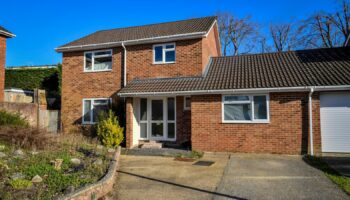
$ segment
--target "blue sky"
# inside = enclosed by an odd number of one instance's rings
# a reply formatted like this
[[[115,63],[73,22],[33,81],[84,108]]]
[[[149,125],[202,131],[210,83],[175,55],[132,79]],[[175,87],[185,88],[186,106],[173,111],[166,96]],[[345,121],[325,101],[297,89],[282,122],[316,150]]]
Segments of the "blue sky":
[[[7,59],[6,66],[33,65],[52,64],[61,62],[61,54],[55,52],[54,48],[78,38],[98,30],[178,20],[204,16],[214,15],[219,11],[228,11],[240,17],[251,15],[253,20],[263,25],[267,26],[271,23],[282,23],[291,20],[296,20],[301,19],[319,10],[332,12],[336,7],[336,0],[202,0],[150,1],[132,1],[102,0],[98,1],[62,0],[58,1],[48,0],[44,1],[34,0],[29,1],[21,0],[14,0],[1,2],[0,13],[0,24],[14,33],[18,37],[8,40]]]

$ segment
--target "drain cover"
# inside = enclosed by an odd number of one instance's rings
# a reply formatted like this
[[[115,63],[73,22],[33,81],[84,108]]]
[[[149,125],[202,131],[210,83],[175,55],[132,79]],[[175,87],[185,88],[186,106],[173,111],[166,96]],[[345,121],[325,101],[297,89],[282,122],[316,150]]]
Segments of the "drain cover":
[[[196,162],[192,165],[205,166],[210,166],[216,162],[210,161],[198,161]]]

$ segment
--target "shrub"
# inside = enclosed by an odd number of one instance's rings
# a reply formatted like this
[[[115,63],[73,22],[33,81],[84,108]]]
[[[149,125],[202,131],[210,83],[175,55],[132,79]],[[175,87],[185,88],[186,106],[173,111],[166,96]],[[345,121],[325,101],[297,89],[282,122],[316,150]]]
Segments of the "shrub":
[[[117,118],[112,111],[113,110],[109,110],[107,116],[100,116],[97,125],[97,134],[103,145],[107,146],[108,147],[116,147],[124,140],[123,133],[124,128],[120,126]]]
[[[32,186],[32,182],[28,180],[22,179],[15,179],[17,180],[12,180],[8,183],[15,189],[23,189],[30,188]]]
[[[35,128],[17,127],[0,127],[0,140],[7,143],[15,145],[18,148],[27,148],[44,149],[52,146],[54,141],[55,135],[51,134],[48,133],[43,130]]]
[[[20,113],[10,113],[4,110],[0,110],[0,126],[13,126],[28,127],[29,125],[27,121],[22,117],[21,117]]]

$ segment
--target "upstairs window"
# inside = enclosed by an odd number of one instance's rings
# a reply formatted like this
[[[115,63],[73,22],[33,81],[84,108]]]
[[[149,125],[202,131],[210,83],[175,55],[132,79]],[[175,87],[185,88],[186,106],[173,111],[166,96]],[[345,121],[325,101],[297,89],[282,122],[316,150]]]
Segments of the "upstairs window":
[[[108,71],[112,69],[112,50],[102,50],[104,51],[85,52],[85,57],[84,70],[85,72],[104,71]]]
[[[268,105],[269,105],[268,95],[245,95],[239,96],[235,95],[230,96],[226,95],[228,96],[223,96],[223,122],[242,123],[269,123],[269,109]]]
[[[166,44],[154,45],[153,48],[153,63],[156,64],[162,64],[171,63],[175,63],[176,54],[175,51],[175,43],[169,43],[171,44]]]

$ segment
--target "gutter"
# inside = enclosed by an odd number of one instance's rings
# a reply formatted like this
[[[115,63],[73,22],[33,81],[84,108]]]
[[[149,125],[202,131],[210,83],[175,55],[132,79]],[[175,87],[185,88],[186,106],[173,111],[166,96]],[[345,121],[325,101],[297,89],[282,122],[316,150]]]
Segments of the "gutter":
[[[204,37],[207,32],[197,32],[193,33],[179,34],[175,35],[163,36],[148,38],[139,39],[133,40],[129,40],[114,42],[101,43],[82,45],[71,46],[63,47],[59,47],[54,49],[58,52],[73,51],[78,51],[83,49],[84,48],[96,48],[103,47],[107,45],[116,46],[121,46],[122,44],[127,45],[131,45],[145,43],[151,43],[160,40],[164,40],[185,39],[192,39]]]
[[[305,92],[310,91],[311,87],[315,91],[323,91],[346,90],[350,90],[350,85],[341,85],[337,86],[313,86],[291,87],[285,87],[267,88],[263,88],[241,89],[237,89],[215,90],[202,90],[184,91],[162,92],[145,92],[123,93],[118,93],[118,96],[125,97],[149,96],[161,96],[192,95],[214,94],[218,94],[247,93],[268,92],[300,92],[304,91]]]
[[[0,35],[2,35],[12,38],[17,36],[13,34],[5,31],[0,30]]]
[[[126,69],[127,69],[126,65],[127,51],[125,46],[123,42],[121,44],[122,48],[123,46],[124,52],[124,58],[123,62],[124,62],[123,66],[124,70],[123,76],[124,78],[123,85],[125,88],[127,80],[126,79]]]
[[[310,137],[309,135],[310,139],[310,153],[312,157],[314,155],[313,140],[313,123],[312,106],[312,95],[314,91],[314,89],[312,86],[310,89],[308,103],[309,121],[309,125]]]

